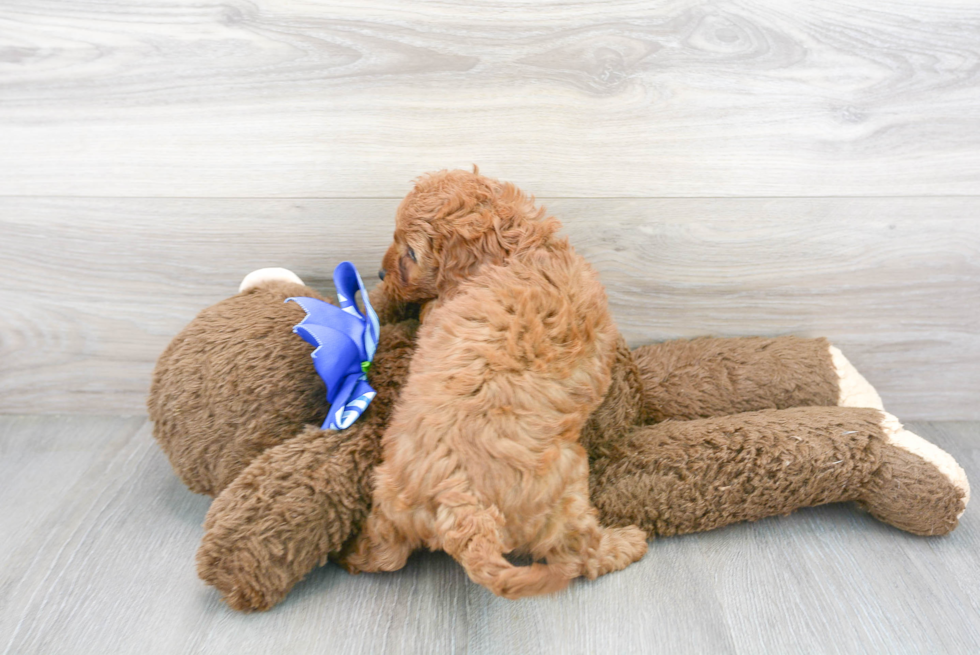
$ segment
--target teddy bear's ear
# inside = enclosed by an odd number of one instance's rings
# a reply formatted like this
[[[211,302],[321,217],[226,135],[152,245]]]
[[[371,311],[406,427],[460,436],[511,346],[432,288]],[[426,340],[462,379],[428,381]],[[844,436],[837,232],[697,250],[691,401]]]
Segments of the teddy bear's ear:
[[[265,268],[256,270],[246,275],[240,284],[239,289],[239,293],[243,293],[271,282],[287,282],[306,286],[305,283],[294,273],[288,269],[275,267],[277,268]]]

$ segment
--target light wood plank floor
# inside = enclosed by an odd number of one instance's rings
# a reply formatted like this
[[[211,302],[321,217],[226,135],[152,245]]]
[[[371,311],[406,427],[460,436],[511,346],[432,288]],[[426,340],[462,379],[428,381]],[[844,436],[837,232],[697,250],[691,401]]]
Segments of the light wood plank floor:
[[[444,554],[417,554],[400,573],[351,576],[331,564],[311,574],[282,604],[266,614],[245,615],[232,612],[195,576],[193,559],[209,500],[185,490],[152,440],[150,426],[143,417],[51,416],[0,416],[0,493],[6,510],[0,514],[0,652],[12,654],[52,653],[557,653],[976,653],[980,640],[980,513],[968,510],[958,530],[942,538],[918,538],[881,524],[849,505],[827,506],[702,534],[654,541],[642,562],[594,582],[579,582],[556,596],[512,602],[500,599],[468,581],[460,568]],[[951,452],[974,480],[980,479],[980,422],[910,423],[911,428]]]
[[[194,574],[193,559],[208,501],[184,490],[151,439],[143,407],[153,362],[170,338],[202,308],[233,293],[244,273],[261,266],[288,266],[325,291],[334,265],[344,258],[371,272],[390,238],[394,206],[423,171],[479,163],[485,173],[515,182],[541,197],[603,276],[618,324],[633,344],[693,335],[795,334],[830,337],[844,349],[899,417],[947,420],[911,425],[955,455],[975,481],[980,471],[980,8],[975,0],[739,0],[440,0],[436,2],[301,0],[4,0],[0,19],[0,653],[580,653],[947,653],[980,653],[980,521],[971,507],[955,534],[934,540],[908,536],[848,507],[831,506],[705,534],[657,541],[642,563],[553,597],[514,603],[492,598],[443,554],[420,554],[399,574],[350,577],[332,565],[317,571],[270,613],[246,616],[228,611]]]

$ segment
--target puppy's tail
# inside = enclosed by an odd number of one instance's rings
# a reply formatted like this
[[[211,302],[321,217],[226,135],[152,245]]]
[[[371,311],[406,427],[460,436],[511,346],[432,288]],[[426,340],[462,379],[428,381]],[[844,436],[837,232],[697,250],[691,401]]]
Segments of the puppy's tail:
[[[547,594],[559,591],[567,587],[573,577],[566,574],[559,566],[551,564],[534,563],[529,566],[513,566],[500,572],[489,587],[496,594],[509,599],[517,599],[522,597]]]
[[[576,575],[560,565],[535,563],[529,566],[515,566],[505,559],[502,554],[499,541],[478,536],[470,540],[462,552],[453,554],[463,566],[471,580],[488,588],[497,595],[510,599],[553,593],[564,589]]]
[[[469,494],[459,493],[459,489],[446,489],[440,499],[442,503],[437,515],[442,537],[440,546],[463,566],[471,580],[486,587],[499,596],[512,599],[555,592],[565,588],[572,579],[580,575],[580,570],[570,570],[569,565],[544,564],[536,563],[529,566],[515,566],[504,558],[504,546],[501,540],[500,528],[505,524],[504,517],[496,506],[480,506]]]

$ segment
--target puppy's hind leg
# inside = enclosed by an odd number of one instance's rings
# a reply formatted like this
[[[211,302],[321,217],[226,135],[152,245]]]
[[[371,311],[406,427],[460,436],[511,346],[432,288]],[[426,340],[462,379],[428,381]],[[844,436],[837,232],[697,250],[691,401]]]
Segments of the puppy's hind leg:
[[[648,548],[645,532],[636,526],[618,527],[608,527],[598,526],[601,534],[599,548],[595,558],[589,560],[583,574],[590,579],[626,568],[630,564],[642,558]]]
[[[641,558],[647,551],[646,534],[636,526],[618,528],[601,526],[598,522],[597,513],[584,495],[580,492],[566,494],[563,504],[563,533],[545,555],[548,563],[574,571],[574,575],[581,575],[591,579],[622,569]]]
[[[566,587],[574,575],[569,576],[564,568],[537,563],[527,566],[515,566],[504,558],[504,547],[500,538],[499,527],[504,523],[497,507],[485,508],[474,505],[443,506],[439,510],[440,523],[449,524],[450,528],[443,533],[443,549],[452,556],[463,566],[471,580],[486,587],[499,596],[512,599],[555,592]]]
[[[340,563],[350,573],[388,571],[396,571],[404,567],[415,545],[402,534],[391,520],[375,505],[359,535],[340,557]]]

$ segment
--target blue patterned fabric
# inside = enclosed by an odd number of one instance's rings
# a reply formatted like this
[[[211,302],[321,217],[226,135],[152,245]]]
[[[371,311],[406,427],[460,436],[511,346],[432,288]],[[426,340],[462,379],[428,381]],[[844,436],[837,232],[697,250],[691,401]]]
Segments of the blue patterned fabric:
[[[378,318],[370,303],[364,284],[352,262],[341,262],[333,273],[340,307],[309,297],[290,297],[285,302],[297,302],[308,315],[292,329],[306,341],[317,348],[312,353],[315,369],[326,384],[328,401],[331,405],[322,429],[342,430],[350,426],[365,410],[377,393],[368,383],[366,375],[376,350],[380,329]],[[359,289],[367,316],[362,315],[353,298]]]

